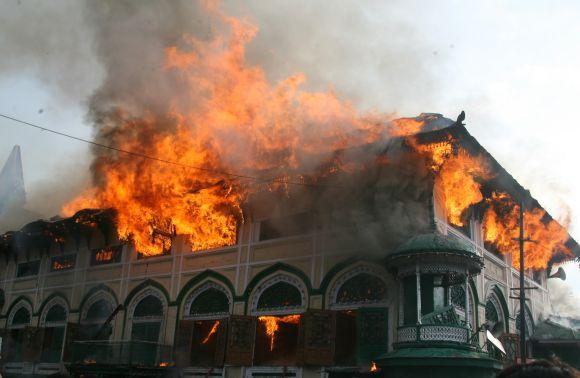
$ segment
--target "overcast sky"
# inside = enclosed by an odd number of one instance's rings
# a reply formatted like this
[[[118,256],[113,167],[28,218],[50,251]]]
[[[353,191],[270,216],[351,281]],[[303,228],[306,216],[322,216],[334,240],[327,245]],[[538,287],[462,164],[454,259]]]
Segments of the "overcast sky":
[[[493,156],[557,218],[571,213],[571,234],[580,239],[580,182],[578,151],[577,102],[580,97],[580,2],[574,1],[355,1],[256,1],[225,1],[226,9],[250,18],[261,30],[249,50],[250,62],[263,63],[272,81],[296,72],[306,72],[314,89],[333,88],[360,108],[396,112],[402,116],[413,116],[423,112],[438,112],[454,119],[461,110],[466,110],[467,128]],[[0,112],[83,137],[90,137],[93,131],[85,121],[85,99],[100,83],[102,72],[86,38],[79,6],[73,0],[45,3],[23,0],[5,0],[0,9],[0,55],[4,62],[0,64]],[[59,203],[46,203],[47,189],[58,198],[67,198],[88,182],[89,150],[86,145],[37,131],[0,119],[0,163],[6,159],[13,145],[18,144],[22,147],[25,180],[31,207],[50,212],[58,209]],[[580,275],[573,265],[568,265],[570,287],[580,288]],[[15,48],[9,37],[18,34],[24,41]],[[40,12],[45,23],[36,30],[37,18]],[[57,57],[67,56],[65,65]]]

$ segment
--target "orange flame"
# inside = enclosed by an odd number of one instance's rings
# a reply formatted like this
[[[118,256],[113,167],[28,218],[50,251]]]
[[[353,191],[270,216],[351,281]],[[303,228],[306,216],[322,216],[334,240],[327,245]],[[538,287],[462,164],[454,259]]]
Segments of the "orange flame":
[[[158,76],[177,81],[183,90],[173,98],[169,98],[166,109],[148,110],[137,117],[134,109],[122,109],[103,114],[101,136],[117,148],[177,163],[168,164],[119,153],[102,153],[93,164],[97,179],[95,185],[63,207],[63,214],[70,215],[81,208],[115,208],[117,212],[117,231],[121,239],[131,239],[139,252],[144,255],[157,255],[168,249],[173,233],[187,235],[193,250],[203,250],[236,244],[238,224],[243,221],[241,205],[251,189],[252,180],[227,174],[233,172],[243,175],[259,176],[259,171],[270,170],[283,177],[288,170],[303,169],[312,154],[329,154],[337,149],[375,141],[387,134],[384,124],[363,119],[349,103],[338,98],[332,91],[313,93],[301,89],[306,79],[301,72],[272,85],[261,68],[248,65],[245,60],[245,46],[256,36],[257,28],[247,22],[224,15],[216,5],[207,2],[208,17],[224,26],[208,41],[185,35],[179,46],[168,46],[165,50],[165,62],[158,72],[152,72],[152,83]]]
[[[259,321],[263,322],[266,327],[266,334],[270,340],[270,351],[273,351],[275,343],[275,336],[279,329],[279,323],[298,324],[300,319],[300,315],[287,315],[282,317],[274,316],[262,316],[258,317]]]
[[[572,252],[565,246],[568,236],[566,229],[553,219],[549,219],[543,209],[535,208],[524,212],[524,226],[525,238],[531,240],[524,245],[526,268],[535,269],[541,269],[547,266],[554,252],[559,252],[565,255],[572,256]],[[513,267],[519,267],[520,262],[519,247],[519,216],[520,208],[507,193],[498,193],[494,192],[488,202],[489,206],[484,215],[484,240],[493,245],[502,253],[511,253]]]
[[[448,222],[457,226],[464,226],[465,211],[475,204],[486,202],[488,206],[483,217],[484,240],[494,246],[502,253],[511,253],[513,266],[519,266],[519,247],[518,240],[513,240],[519,236],[519,208],[507,193],[493,193],[490,198],[485,199],[481,191],[482,184],[495,176],[482,156],[472,156],[460,149],[454,153],[454,140],[428,144],[419,144],[415,138],[410,138],[410,145],[416,150],[428,158],[430,168],[438,177],[445,199],[445,206]],[[567,230],[557,222],[547,217],[545,211],[539,208],[535,208],[525,212],[524,223],[525,234],[534,242],[525,244],[526,267],[533,269],[545,268],[555,252],[571,256],[571,251],[564,245],[568,238]]]
[[[370,372],[374,372],[373,373],[378,371],[378,368],[375,362],[373,361],[371,361],[371,366],[369,370]]]
[[[206,337],[203,339],[202,344],[206,344],[210,339],[216,332],[220,323],[219,320],[216,320],[213,324],[213,325]]]
[[[445,198],[445,204],[448,220],[452,224],[459,226],[464,226],[463,214],[472,205],[480,202],[484,199],[481,190],[481,181],[489,180],[492,176],[485,160],[479,156],[472,156],[460,149],[454,153],[454,141],[450,139],[442,142],[427,144],[418,144],[415,138],[411,138],[410,143],[413,148],[428,158],[430,168],[439,178]]]

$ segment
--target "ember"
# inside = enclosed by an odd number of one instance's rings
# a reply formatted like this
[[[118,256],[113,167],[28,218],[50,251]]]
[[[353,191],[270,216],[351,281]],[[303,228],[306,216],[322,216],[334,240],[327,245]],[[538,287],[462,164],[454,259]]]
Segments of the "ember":
[[[266,327],[266,333],[270,340],[270,351],[273,351],[274,349],[276,334],[279,328],[279,323],[298,324],[300,320],[300,315],[287,315],[282,317],[274,316],[262,316],[258,317],[259,321],[263,322]]]

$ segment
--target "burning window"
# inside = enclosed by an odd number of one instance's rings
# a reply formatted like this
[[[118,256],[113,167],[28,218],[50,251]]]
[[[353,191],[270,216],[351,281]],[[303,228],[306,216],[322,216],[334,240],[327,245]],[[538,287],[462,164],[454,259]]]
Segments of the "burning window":
[[[218,347],[220,347],[220,339],[224,337],[223,332],[219,325],[226,320],[220,319],[214,320],[200,320],[194,322],[193,331],[193,336],[190,361],[193,366],[216,366],[218,358]]]
[[[40,260],[36,260],[36,261],[27,262],[18,264],[17,271],[17,277],[23,277],[37,275],[39,272],[40,264]]]
[[[71,255],[56,256],[51,258],[51,267],[50,269],[52,272],[57,271],[73,269],[75,267],[76,259],[76,254],[69,254]]]
[[[273,239],[307,234],[312,231],[313,222],[312,219],[312,214],[308,213],[299,213],[293,215],[265,220],[260,223],[260,229],[259,240],[261,241]]]
[[[254,359],[255,364],[262,365],[286,366],[295,364],[297,355],[299,325],[301,316],[296,314],[291,315],[273,316],[259,316],[258,319]]]
[[[93,250],[91,253],[91,266],[98,265],[103,265],[108,264],[117,263],[121,261],[122,251],[122,246],[120,245],[118,246],[110,247],[99,249]]]

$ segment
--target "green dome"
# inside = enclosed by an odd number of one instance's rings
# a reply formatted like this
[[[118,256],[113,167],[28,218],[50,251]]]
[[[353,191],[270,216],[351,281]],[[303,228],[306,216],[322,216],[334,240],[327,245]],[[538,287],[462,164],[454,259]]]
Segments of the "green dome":
[[[473,246],[469,243],[453,236],[445,235],[434,231],[433,233],[423,234],[415,236],[410,239],[395,250],[392,256],[398,255],[397,256],[409,254],[417,254],[437,252],[447,252],[471,255],[476,255]]]

